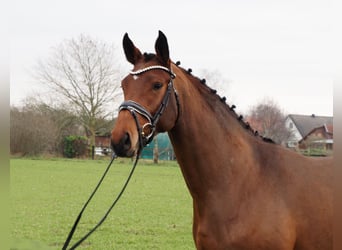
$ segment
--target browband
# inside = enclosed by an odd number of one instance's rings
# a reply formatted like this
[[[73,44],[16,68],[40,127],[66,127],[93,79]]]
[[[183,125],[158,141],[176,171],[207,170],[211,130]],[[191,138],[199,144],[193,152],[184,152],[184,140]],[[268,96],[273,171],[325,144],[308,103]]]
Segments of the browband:
[[[132,75],[138,75],[150,70],[157,69],[165,71],[170,74],[171,78],[175,79],[174,78],[176,77],[176,74],[171,71],[171,70],[166,67],[159,65],[155,65],[153,66],[149,66],[145,68],[134,71],[132,71],[128,72]]]

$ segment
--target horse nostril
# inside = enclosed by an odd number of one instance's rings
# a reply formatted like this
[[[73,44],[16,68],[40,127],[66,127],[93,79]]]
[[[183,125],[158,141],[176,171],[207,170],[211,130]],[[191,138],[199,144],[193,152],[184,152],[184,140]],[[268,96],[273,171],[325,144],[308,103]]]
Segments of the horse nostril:
[[[112,140],[112,144],[113,150],[114,150],[116,155],[123,157],[128,156],[128,153],[131,147],[131,142],[130,137],[128,133],[125,133],[121,138],[118,143],[114,143]]]
[[[126,149],[124,150],[129,150],[131,146],[131,142],[130,137],[128,133],[125,133],[124,137],[122,139],[124,148]]]

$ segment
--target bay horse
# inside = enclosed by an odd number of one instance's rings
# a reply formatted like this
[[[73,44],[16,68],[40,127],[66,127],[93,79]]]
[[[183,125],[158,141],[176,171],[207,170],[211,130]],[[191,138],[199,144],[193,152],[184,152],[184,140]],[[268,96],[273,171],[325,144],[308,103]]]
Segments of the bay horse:
[[[287,250],[291,249],[322,250],[331,250],[333,245],[332,232],[333,197],[332,186],[332,158],[310,158],[291,151],[262,137],[252,130],[234,110],[235,106],[231,106],[202,80],[194,76],[191,71],[180,67],[180,63],[173,63],[169,56],[169,48],[166,36],[160,30],[155,45],[155,54],[142,52],[135,46],[126,33],[123,39],[123,46],[126,58],[133,66],[133,70],[121,81],[125,101],[120,105],[118,118],[111,134],[111,143],[116,154],[121,157],[131,157],[139,151],[138,149],[150,142],[157,133],[168,132],[175,154],[193,201],[193,236],[196,249],[210,249]]]

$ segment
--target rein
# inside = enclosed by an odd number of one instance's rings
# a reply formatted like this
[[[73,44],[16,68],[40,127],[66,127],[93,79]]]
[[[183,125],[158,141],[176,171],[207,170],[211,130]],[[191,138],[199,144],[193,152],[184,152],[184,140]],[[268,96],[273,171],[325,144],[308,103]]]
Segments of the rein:
[[[179,116],[179,102],[177,93],[173,86],[173,82],[172,81],[176,76],[172,71],[165,67],[156,65],[157,66],[152,66],[136,71],[131,71],[130,74],[134,75],[138,75],[150,70],[156,69],[163,70],[169,73],[171,77],[170,81],[168,85],[167,90],[159,107],[155,115],[153,116],[141,105],[133,101],[125,101],[119,106],[119,111],[124,110],[129,110],[135,121],[138,132],[139,138],[139,146],[137,152],[135,161],[126,181],[123,186],[121,190],[115,199],[110,207],[102,218],[92,229],[73,245],[68,250],[72,250],[79,246],[86,239],[104,222],[107,217],[119,200],[124,192],[135,170],[142,151],[145,146],[152,141],[153,137],[155,133],[156,126],[168,103],[170,94],[173,87],[177,104],[177,115],[176,124]],[[67,250],[70,242],[75,232],[83,213],[97,191],[103,181],[109,170],[115,158],[117,157],[113,154],[112,158],[105,171],[95,188],[88,199],[85,203],[75,221],[72,228],[69,233],[67,238],[63,246],[62,250]],[[141,128],[136,114],[137,113],[145,117],[149,122],[144,124]],[[151,126],[151,132],[147,135],[145,135],[144,130],[147,126]]]
[[[137,126],[139,134],[139,147],[137,152],[135,161],[127,179],[121,190],[114,201],[101,220],[86,234],[71,247],[70,246],[69,250],[73,250],[77,247],[93,233],[105,220],[118,201],[121,197],[125,190],[134,172],[138,162],[142,150],[144,146],[143,146],[142,142],[143,142],[140,129],[138,125],[138,120],[136,114],[133,112],[131,112],[132,116],[133,116]],[[62,250],[66,250],[81,218],[83,213],[91,200],[97,191],[102,182],[107,174],[115,158],[115,157],[114,153],[113,156],[110,162],[100,180],[92,193],[84,205],[75,221],[73,226],[70,232],[69,233],[67,238],[62,249]]]

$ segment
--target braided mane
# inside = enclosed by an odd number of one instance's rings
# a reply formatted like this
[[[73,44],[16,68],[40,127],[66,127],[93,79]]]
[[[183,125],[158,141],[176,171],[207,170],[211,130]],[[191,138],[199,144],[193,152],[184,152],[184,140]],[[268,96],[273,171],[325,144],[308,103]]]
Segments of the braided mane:
[[[248,122],[244,121],[243,117],[242,115],[238,115],[235,110],[236,107],[233,103],[231,106],[226,102],[227,98],[225,96],[221,97],[217,92],[218,91],[214,89],[207,85],[206,80],[207,79],[200,79],[199,77],[195,76],[192,74],[192,70],[191,68],[187,69],[187,70],[181,67],[180,68],[180,63],[178,60],[175,64],[176,66],[191,77],[197,82],[204,87],[207,91],[213,95],[215,95],[220,101],[222,103],[226,106],[226,110],[232,115],[236,118],[243,128],[244,128],[249,132],[255,136],[261,137],[260,138],[264,141],[270,143],[275,143],[272,139],[265,137],[261,136],[258,131],[253,129]]]

